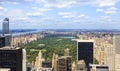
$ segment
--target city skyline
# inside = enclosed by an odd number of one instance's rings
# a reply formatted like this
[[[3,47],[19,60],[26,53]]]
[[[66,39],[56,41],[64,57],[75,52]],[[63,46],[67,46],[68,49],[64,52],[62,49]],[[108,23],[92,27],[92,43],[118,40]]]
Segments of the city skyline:
[[[119,16],[120,12],[119,7],[120,9],[120,0],[102,0],[104,1],[98,0],[19,0],[3,0],[5,1],[0,0],[0,29],[2,29],[2,23],[4,18],[7,17],[10,19],[10,29],[120,29],[119,27],[120,27],[119,21],[120,17]]]

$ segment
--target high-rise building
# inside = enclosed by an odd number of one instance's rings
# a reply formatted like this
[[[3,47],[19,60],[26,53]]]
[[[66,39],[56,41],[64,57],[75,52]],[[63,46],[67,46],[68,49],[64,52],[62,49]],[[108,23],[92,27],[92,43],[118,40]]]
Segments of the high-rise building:
[[[9,19],[7,18],[6,17],[3,21],[3,24],[2,27],[3,25],[2,30],[3,36],[5,34],[9,34]]]
[[[38,71],[52,71],[52,62],[50,61],[43,61],[42,64],[42,68]]]
[[[35,65],[36,71],[39,71],[42,67],[42,62],[46,60],[42,57],[42,53],[41,50],[40,50],[37,57],[36,58]]]
[[[11,44],[12,36],[9,34],[7,34],[3,36],[0,36],[0,48],[6,46],[11,46]]]
[[[70,56],[62,56],[62,57],[58,59],[57,67],[57,71],[72,71],[72,57]]]
[[[72,64],[72,71],[76,71],[76,65],[74,61]]]
[[[68,48],[63,51],[65,51],[64,56],[69,56],[69,48]]]
[[[5,46],[11,46],[12,35],[10,34],[6,34],[4,35],[5,37]]]
[[[53,71],[57,71],[57,67],[58,55],[54,53],[53,54],[52,61],[52,65]]]
[[[26,71],[26,54],[25,50],[19,47],[15,48],[13,47],[9,47],[8,46],[0,48],[0,68],[7,68],[11,70],[9,71]]]
[[[10,71],[10,69],[8,68],[0,68],[0,71]]]
[[[5,37],[4,36],[0,36],[0,48],[5,46]]]
[[[9,32],[9,19],[7,18],[6,17],[3,21],[2,28],[2,32],[4,39],[5,37],[4,41],[2,40],[0,40],[1,41],[5,43],[2,45],[7,46],[11,46],[11,41],[12,37],[10,33]],[[1,43],[0,42],[0,44],[1,44]]]
[[[120,36],[114,36],[113,41],[114,41],[115,51],[116,54],[120,54]]]
[[[109,71],[115,71],[115,52],[113,44],[106,44],[104,47],[104,64],[105,64],[109,67]]]
[[[115,51],[115,71],[120,71],[120,36],[114,36],[113,41],[114,41]]]
[[[109,71],[109,67],[106,65],[100,65],[94,64],[90,64],[90,71]]]
[[[86,66],[84,60],[79,60],[81,61],[77,61],[76,67],[76,71],[86,71]]]
[[[78,40],[77,43],[77,60],[79,61],[80,60],[84,60],[87,68],[88,68],[88,70],[86,71],[90,71],[89,70],[89,64],[93,64],[93,58],[94,60],[93,55],[93,51],[94,47],[93,49],[94,45],[94,41],[92,40]]]

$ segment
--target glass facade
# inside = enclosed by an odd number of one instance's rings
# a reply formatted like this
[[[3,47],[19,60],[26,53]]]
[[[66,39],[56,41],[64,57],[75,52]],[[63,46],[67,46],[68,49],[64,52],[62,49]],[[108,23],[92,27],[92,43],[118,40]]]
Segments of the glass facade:
[[[0,48],[5,46],[5,37],[2,37],[1,35],[0,40]]]
[[[6,17],[3,21],[3,31],[2,29],[3,33],[4,34],[9,34],[9,19],[7,18]]]
[[[10,68],[10,71],[22,71],[22,49],[21,48],[19,49],[11,50],[13,49],[9,50],[0,49],[0,68]]]
[[[87,68],[89,67],[89,64],[93,64],[93,42],[78,42],[78,51],[77,56],[78,54],[78,60],[84,60]]]

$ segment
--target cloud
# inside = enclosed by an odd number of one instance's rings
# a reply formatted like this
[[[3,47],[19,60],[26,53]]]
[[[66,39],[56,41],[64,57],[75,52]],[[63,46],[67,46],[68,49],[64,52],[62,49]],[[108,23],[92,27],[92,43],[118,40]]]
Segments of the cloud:
[[[107,9],[105,13],[108,14],[113,14],[117,13],[116,10],[117,12],[117,8],[113,7],[111,7]]]
[[[26,3],[34,1],[32,0],[0,0],[0,4],[4,4],[9,3],[16,4],[23,3],[28,2]]]
[[[59,12],[58,14],[64,18],[75,18],[75,16],[76,14],[72,12]]]
[[[7,9],[1,6],[0,7],[0,11],[4,11],[7,10]]]
[[[96,9],[97,12],[104,12],[104,10],[102,9]]]
[[[118,0],[98,0],[99,4],[100,7],[109,6],[113,6],[118,2],[120,1]]]
[[[43,8],[36,7],[32,7],[32,9],[36,11],[43,12],[50,10],[51,10],[51,9],[43,7]]]
[[[26,16],[38,16],[43,15],[44,12],[51,10],[51,9],[46,8],[42,7],[44,8],[35,7],[30,8],[34,11],[26,14],[28,15]]]
[[[57,14],[63,17],[61,18],[66,18],[79,19],[84,19],[88,18],[88,16],[84,14],[79,14],[75,12],[60,12]]]
[[[115,7],[110,7],[106,9],[98,9],[95,11],[100,12],[107,14],[116,14],[117,12],[117,8]]]
[[[37,0],[37,2],[38,2],[42,3],[40,2],[44,3],[44,7],[51,8],[49,7],[58,8],[63,8],[70,7],[75,4],[76,4],[76,0]]]
[[[2,14],[2,17],[7,17],[11,19],[11,21],[15,21],[19,20],[24,21],[22,20],[27,20],[28,18],[24,11],[20,9],[12,9],[8,11],[7,11]]]
[[[97,20],[98,23],[108,23],[109,24],[115,22],[114,19],[109,16],[105,15],[106,16],[100,16]]]
[[[120,2],[120,0],[37,0],[37,2],[42,3],[40,2],[44,3],[44,7],[48,7],[61,8],[67,8],[72,7],[76,5],[89,5],[101,7],[104,7],[109,6],[107,7],[111,6],[115,6],[116,4],[116,3]]]
[[[43,15],[43,13],[37,12],[30,12],[32,13],[27,13],[27,16],[38,16]]]

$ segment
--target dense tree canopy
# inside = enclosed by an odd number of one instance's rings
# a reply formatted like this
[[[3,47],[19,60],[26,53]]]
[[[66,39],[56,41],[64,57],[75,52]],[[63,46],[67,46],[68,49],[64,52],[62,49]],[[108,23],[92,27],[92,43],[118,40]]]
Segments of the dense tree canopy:
[[[71,41],[71,38],[67,38],[55,37],[46,37],[39,39],[36,41],[31,42],[31,43],[25,45],[22,47],[26,48],[27,52],[28,62],[35,61],[35,59],[40,49],[41,51],[42,49],[43,55],[43,57],[47,60],[51,60],[53,53],[55,53],[59,55],[59,56],[63,56],[64,54],[64,49],[69,48],[70,50],[70,54],[72,57],[73,62],[75,59],[76,61],[77,49],[77,42],[75,41]]]

